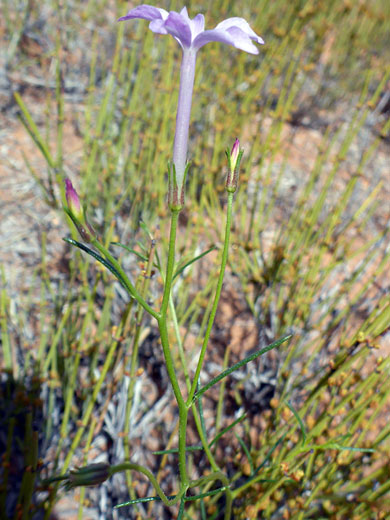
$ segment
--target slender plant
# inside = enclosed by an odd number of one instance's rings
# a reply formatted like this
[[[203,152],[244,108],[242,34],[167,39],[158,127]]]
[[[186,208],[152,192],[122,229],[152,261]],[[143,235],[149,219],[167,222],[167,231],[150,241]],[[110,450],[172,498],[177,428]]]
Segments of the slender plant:
[[[147,468],[127,460],[116,465],[92,464],[52,479],[52,481],[64,481],[66,490],[76,486],[100,484],[115,473],[130,470],[139,472],[146,476],[155,489],[157,496],[166,506],[180,505],[179,511],[183,514],[185,502],[195,498],[187,494],[190,488],[208,489],[196,497],[200,498],[222,492],[226,493],[225,520],[231,517],[233,496],[229,479],[219,467],[210,449],[203,422],[199,416],[201,409],[200,398],[210,387],[255,358],[285,342],[291,336],[286,336],[224,371],[202,388],[199,387],[200,376],[222,289],[225,270],[227,264],[232,217],[234,194],[237,188],[240,164],[244,152],[237,138],[231,149],[227,150],[228,171],[226,180],[227,204],[224,240],[217,282],[211,310],[194,374],[190,377],[183,364],[187,384],[184,390],[180,384],[180,377],[175,367],[169,333],[172,316],[169,311],[173,307],[171,295],[173,282],[177,273],[175,251],[179,215],[185,203],[185,180],[189,169],[188,150],[189,126],[197,56],[200,49],[209,42],[221,42],[255,55],[260,52],[254,43],[264,44],[262,38],[255,33],[243,18],[229,18],[221,22],[212,30],[205,30],[204,16],[199,14],[191,20],[185,7],[179,12],[165,10],[148,5],[142,5],[131,10],[118,21],[125,21],[138,18],[150,20],[149,28],[156,34],[171,34],[181,46],[182,56],[179,92],[172,160],[168,166],[168,201],[171,218],[162,300],[159,310],[151,306],[128,277],[120,263],[98,237],[88,222],[77,193],[70,180],[66,179],[66,196],[67,206],[65,210],[75,225],[81,237],[88,245],[69,238],[65,240],[81,249],[96,259],[112,272],[128,293],[141,307],[155,319],[158,325],[167,371],[179,411],[178,448],[179,470],[179,484],[177,493],[172,497],[166,495],[155,477]],[[188,417],[191,410],[194,415],[203,448],[213,471],[197,480],[191,479],[187,464],[187,447],[186,437]],[[220,488],[209,490],[210,486],[218,480],[221,484]],[[142,502],[142,498],[130,503]]]

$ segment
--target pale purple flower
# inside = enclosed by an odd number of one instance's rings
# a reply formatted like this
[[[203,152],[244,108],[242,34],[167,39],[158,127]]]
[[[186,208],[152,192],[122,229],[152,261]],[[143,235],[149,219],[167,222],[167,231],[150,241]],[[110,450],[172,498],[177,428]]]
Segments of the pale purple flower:
[[[229,18],[221,22],[213,30],[204,30],[205,23],[203,14],[198,14],[192,20],[188,15],[187,8],[183,7],[180,13],[173,11],[169,12],[164,9],[144,4],[129,11],[126,16],[120,17],[119,21],[141,18],[150,21],[149,28],[155,33],[172,35],[182,47],[183,53],[181,68],[179,95],[176,122],[176,127],[173,151],[173,162],[175,169],[176,179],[178,191],[181,192],[187,161],[188,137],[190,119],[192,95],[194,82],[196,58],[198,50],[209,42],[219,42],[227,44],[252,54],[258,54],[260,50],[252,43],[264,44],[263,39],[255,33],[244,19],[237,17]]]
[[[220,23],[212,30],[204,30],[205,23],[203,14],[198,14],[194,19],[190,19],[188,14],[186,6],[179,13],[174,11],[169,12],[164,9],[144,4],[131,10],[124,16],[118,19],[121,21],[138,18],[145,19],[150,21],[149,27],[154,33],[163,34],[171,34],[179,43],[183,49],[191,49],[197,51],[207,43],[215,41],[228,44],[249,53],[258,54],[260,50],[252,43],[264,44],[263,39],[254,32],[244,18],[235,17],[229,18]]]

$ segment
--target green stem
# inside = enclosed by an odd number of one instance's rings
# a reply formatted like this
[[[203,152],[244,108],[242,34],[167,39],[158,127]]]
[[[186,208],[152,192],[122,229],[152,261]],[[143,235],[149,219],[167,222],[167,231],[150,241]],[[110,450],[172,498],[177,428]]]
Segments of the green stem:
[[[232,216],[232,206],[234,193],[228,192],[227,213],[226,220],[224,246],[222,256],[221,264],[217,286],[213,304],[203,342],[198,362],[190,393],[187,399],[187,407],[191,406],[192,400],[195,393],[203,363],[208,343],[210,336],[216,313],[222,289],[225,270],[227,262]]]
[[[169,242],[167,265],[166,274],[163,297],[161,309],[160,311],[161,317],[165,317],[167,313],[168,306],[171,289],[174,266],[175,262],[175,252],[176,236],[178,220],[180,209],[171,209],[171,222]]]
[[[171,222],[169,244],[167,265],[164,289],[163,298],[158,322],[162,346],[167,369],[170,380],[179,409],[179,467],[181,486],[188,486],[188,481],[186,462],[186,433],[188,414],[188,408],[184,400],[180,389],[175,371],[174,364],[169,342],[167,323],[167,312],[170,298],[175,260],[175,254],[176,236],[178,220],[180,209],[174,207],[171,211]]]
[[[178,346],[180,359],[184,375],[185,375],[186,385],[189,393],[191,385],[184,354],[182,342],[179,331],[179,326],[173,300],[171,294],[170,301],[170,311],[172,315],[176,339]],[[196,404],[194,402],[191,407],[196,426],[206,455],[212,468],[216,472],[220,471],[220,470],[211,451],[205,435],[204,431],[202,427],[201,419],[196,408]]]

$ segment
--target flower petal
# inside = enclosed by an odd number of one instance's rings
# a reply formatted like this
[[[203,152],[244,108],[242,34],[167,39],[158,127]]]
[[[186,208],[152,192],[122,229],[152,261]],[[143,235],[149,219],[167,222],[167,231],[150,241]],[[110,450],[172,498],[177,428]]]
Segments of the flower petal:
[[[201,14],[197,14],[194,19],[189,21],[190,26],[192,35],[192,41],[201,33],[204,31],[205,23],[204,16]]]
[[[168,16],[165,22],[164,26],[169,34],[173,36],[181,43],[183,47],[191,47],[192,38],[191,29],[189,24],[184,15],[171,11]]]
[[[216,29],[208,30],[204,31],[197,36],[193,42],[192,47],[197,50],[206,44],[210,42],[218,42],[227,44],[235,46],[234,37],[230,35],[228,31]]]
[[[264,40],[253,31],[246,20],[242,18],[238,17],[233,17],[225,20],[221,22],[217,25],[215,29],[219,29],[228,30],[234,27],[241,29],[249,38],[255,41],[260,44],[264,44]]]
[[[190,20],[186,6],[184,6],[181,10],[179,14],[188,20]]]
[[[165,27],[165,20],[161,19],[157,19],[152,21],[151,21],[149,25],[149,29],[153,32],[158,34],[162,34],[164,35],[169,33]]]
[[[238,27],[230,27],[226,32],[232,37],[233,41],[233,46],[239,49],[252,54],[259,54],[259,50],[253,43],[249,36]]]
[[[131,10],[124,16],[118,19],[118,21],[122,21],[139,18],[151,21],[160,19],[165,20],[168,16],[168,12],[164,9],[145,4],[143,4]]]

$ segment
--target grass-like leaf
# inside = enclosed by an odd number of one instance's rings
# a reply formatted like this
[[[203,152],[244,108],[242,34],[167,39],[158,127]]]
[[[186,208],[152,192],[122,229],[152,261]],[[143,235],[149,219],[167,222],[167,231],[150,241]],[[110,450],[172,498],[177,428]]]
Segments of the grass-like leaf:
[[[223,435],[229,431],[237,424],[241,422],[246,418],[247,414],[246,412],[245,412],[234,421],[215,436],[212,440],[209,445],[210,447],[218,441]]]
[[[107,268],[117,279],[128,292],[126,284],[119,272],[115,268],[112,264],[90,248],[83,244],[71,238],[67,237],[63,237],[63,240],[68,243],[77,247],[85,252]]]
[[[231,367],[221,373],[213,379],[198,391],[194,395],[193,402],[197,399],[210,388],[220,381],[224,378],[228,376],[235,371],[239,369],[243,366],[269,351],[279,346],[293,336],[290,334],[278,340],[266,347],[257,351],[243,360],[237,363]]]
[[[144,255],[137,251],[119,242],[111,242],[111,245],[113,245],[121,247],[138,257],[141,260],[145,262],[149,261],[148,260],[148,258]]]
[[[173,277],[173,280],[177,277],[188,267],[208,254],[212,251],[216,249],[216,245],[214,245],[204,252],[198,255],[191,260],[187,262],[182,266],[178,268]]]
[[[244,441],[239,435],[235,433],[235,436],[240,444],[243,450],[244,451],[249,463],[251,472],[251,477],[254,473],[254,466],[252,457],[248,448]]]
[[[160,450],[152,452],[155,455],[178,454],[178,449],[176,448],[173,449],[164,450]],[[186,446],[186,451],[191,452],[202,450],[204,448],[200,445],[198,446]]]
[[[286,401],[286,403],[288,407],[291,411],[296,419],[298,423],[302,433],[302,446],[304,446],[306,442],[307,436],[306,430],[304,425],[303,422],[299,416],[297,412],[293,406],[290,401]]]

